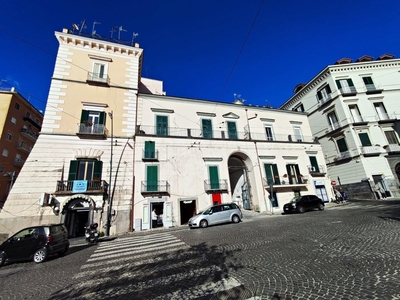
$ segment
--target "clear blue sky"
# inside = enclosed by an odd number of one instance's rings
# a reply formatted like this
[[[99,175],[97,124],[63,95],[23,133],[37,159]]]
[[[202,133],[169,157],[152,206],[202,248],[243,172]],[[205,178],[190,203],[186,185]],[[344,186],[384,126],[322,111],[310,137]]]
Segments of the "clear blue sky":
[[[95,26],[97,33],[109,37],[112,26],[122,26],[128,32],[121,32],[121,39],[131,40],[134,32],[140,34],[135,39],[144,50],[143,76],[164,81],[164,89],[168,95],[216,101],[233,102],[235,94],[240,94],[247,104],[279,106],[293,95],[293,89],[299,83],[308,81],[325,67],[344,57],[355,60],[363,55],[378,56],[387,53],[400,57],[399,23],[400,17],[400,0],[344,0],[328,1],[306,0],[299,1],[243,0],[138,0],[108,1],[104,0],[72,1],[5,1],[1,4],[0,33],[0,79],[7,82],[0,82],[0,87],[14,86],[39,109],[44,110],[58,46],[53,32],[72,27],[72,23],[80,24],[86,18],[87,31],[91,32],[94,21],[102,23]]]

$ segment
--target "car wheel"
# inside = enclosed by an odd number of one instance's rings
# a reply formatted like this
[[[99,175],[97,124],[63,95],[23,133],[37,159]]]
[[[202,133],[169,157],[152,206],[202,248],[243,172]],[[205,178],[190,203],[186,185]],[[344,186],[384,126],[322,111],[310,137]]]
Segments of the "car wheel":
[[[320,211],[324,210],[324,204],[320,203],[319,205],[318,203],[318,208]]]
[[[239,223],[240,221],[240,219],[238,215],[233,215],[232,220],[233,223]]]
[[[303,206],[299,206],[298,208],[298,212],[300,213],[304,213],[305,212],[305,208]]]
[[[62,256],[68,251],[69,247],[70,246],[66,246],[65,249],[57,253],[59,256]]]
[[[36,263],[40,263],[44,261],[47,257],[47,249],[45,248],[41,248],[37,250],[34,253],[33,257],[33,261]]]
[[[208,226],[208,222],[205,220],[201,220],[200,223],[200,227],[202,228],[206,228]]]
[[[5,263],[6,257],[5,258],[5,253],[0,253],[0,267]]]

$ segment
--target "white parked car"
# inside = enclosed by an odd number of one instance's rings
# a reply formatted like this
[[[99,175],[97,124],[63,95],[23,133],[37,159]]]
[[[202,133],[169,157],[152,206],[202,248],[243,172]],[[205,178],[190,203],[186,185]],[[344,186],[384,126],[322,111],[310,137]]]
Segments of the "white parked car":
[[[189,219],[188,225],[191,228],[197,227],[206,228],[207,226],[230,222],[237,223],[241,221],[243,217],[241,210],[237,204],[233,203],[229,203],[225,204],[220,204],[209,207],[205,211],[201,212]]]

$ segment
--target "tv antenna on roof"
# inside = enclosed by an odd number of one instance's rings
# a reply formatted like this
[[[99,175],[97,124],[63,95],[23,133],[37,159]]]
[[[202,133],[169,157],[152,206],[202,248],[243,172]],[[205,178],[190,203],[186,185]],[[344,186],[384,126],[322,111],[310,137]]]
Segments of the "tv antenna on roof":
[[[92,36],[95,36],[96,34],[95,25],[100,24],[102,23],[94,21],[92,29]]]
[[[87,28],[86,24],[86,20],[85,19],[81,22],[80,31],[79,29],[79,34],[81,34],[82,30]]]
[[[134,32],[132,35],[132,45],[134,45],[134,40],[139,34]]]
[[[123,31],[127,32],[128,31],[122,28],[124,27],[120,26],[119,25],[118,34],[118,40],[120,40],[120,35],[121,31]]]

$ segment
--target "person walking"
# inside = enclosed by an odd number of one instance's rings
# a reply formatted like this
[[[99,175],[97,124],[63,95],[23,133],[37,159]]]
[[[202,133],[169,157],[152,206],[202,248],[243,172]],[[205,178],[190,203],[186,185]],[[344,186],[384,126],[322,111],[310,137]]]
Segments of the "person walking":
[[[156,208],[154,208],[152,212],[152,228],[156,228],[157,226],[157,219],[158,217],[156,213]]]
[[[386,200],[387,199],[385,190],[384,189],[381,185],[379,188],[379,191],[381,195],[382,200]]]
[[[336,198],[338,203],[343,203],[343,200],[342,195],[338,190],[334,190]]]

